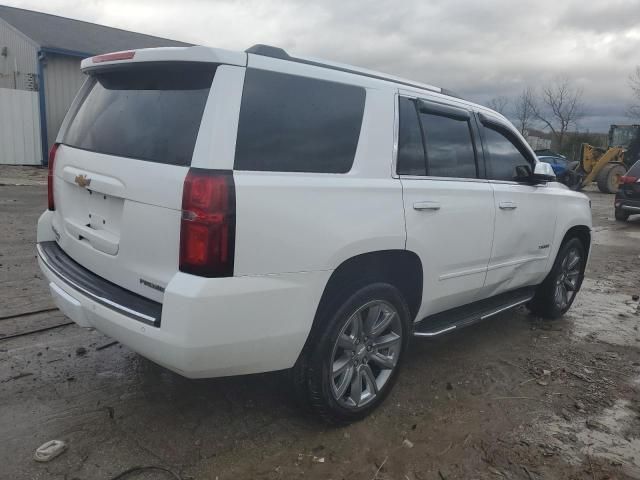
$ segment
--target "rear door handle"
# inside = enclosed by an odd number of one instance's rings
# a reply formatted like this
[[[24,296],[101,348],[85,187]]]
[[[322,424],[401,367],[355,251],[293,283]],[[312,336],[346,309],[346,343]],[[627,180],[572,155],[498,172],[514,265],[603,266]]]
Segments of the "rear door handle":
[[[515,202],[507,201],[503,201],[499,203],[499,208],[505,210],[513,210],[517,208],[517,204]]]
[[[416,210],[438,210],[442,207],[441,206],[439,202],[431,201],[424,201],[420,202],[415,202],[412,207]]]

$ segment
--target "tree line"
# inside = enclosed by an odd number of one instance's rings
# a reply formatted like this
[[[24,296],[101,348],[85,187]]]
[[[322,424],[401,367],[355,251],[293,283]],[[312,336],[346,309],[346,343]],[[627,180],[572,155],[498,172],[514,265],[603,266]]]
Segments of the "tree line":
[[[504,96],[493,97],[487,104],[488,107],[502,114],[511,118],[521,134],[525,135],[527,131],[538,126],[550,132],[552,139],[552,148],[560,152],[574,156],[576,149],[576,142],[602,143],[602,135],[577,132],[578,124],[586,112],[583,100],[583,89],[566,76],[558,76],[548,83],[542,86],[539,92],[534,87],[526,86],[514,100]],[[636,121],[640,120],[640,65],[635,70],[629,77],[629,83],[633,99],[626,112],[628,116]]]

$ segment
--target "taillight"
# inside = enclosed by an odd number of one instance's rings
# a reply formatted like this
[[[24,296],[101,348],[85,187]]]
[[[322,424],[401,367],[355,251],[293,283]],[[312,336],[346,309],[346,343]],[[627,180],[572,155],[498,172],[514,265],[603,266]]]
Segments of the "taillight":
[[[235,190],[232,172],[191,168],[185,180],[183,189],[179,269],[184,272],[205,277],[224,277],[233,275],[235,235]]]
[[[92,63],[100,63],[109,61],[126,60],[132,59],[135,55],[135,51],[119,51],[121,52],[116,52],[99,55],[92,57]]]
[[[620,177],[619,182],[619,184],[630,184],[638,182],[640,179],[639,177],[631,176],[625,176],[627,175]]]
[[[54,186],[53,184],[54,180],[54,166],[56,153],[59,146],[59,143],[54,143],[49,152],[48,161],[47,189],[48,195],[48,209],[52,211],[55,210],[54,194],[53,190]]]

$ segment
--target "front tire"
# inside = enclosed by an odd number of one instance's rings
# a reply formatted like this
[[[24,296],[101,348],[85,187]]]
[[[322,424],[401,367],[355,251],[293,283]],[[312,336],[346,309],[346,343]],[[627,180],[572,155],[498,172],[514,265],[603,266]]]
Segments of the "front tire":
[[[586,265],[586,251],[582,242],[574,236],[563,243],[557,255],[552,269],[542,284],[538,286],[534,297],[528,305],[532,313],[547,319],[558,319],[569,310],[581,286],[584,276],[584,272]]]
[[[307,399],[313,411],[328,423],[340,425],[362,419],[379,405],[389,393],[397,377],[402,358],[407,348],[411,330],[409,309],[401,293],[390,284],[376,283],[361,288],[332,310],[328,310],[318,318],[319,328],[305,348],[294,369],[294,377],[305,387]]]

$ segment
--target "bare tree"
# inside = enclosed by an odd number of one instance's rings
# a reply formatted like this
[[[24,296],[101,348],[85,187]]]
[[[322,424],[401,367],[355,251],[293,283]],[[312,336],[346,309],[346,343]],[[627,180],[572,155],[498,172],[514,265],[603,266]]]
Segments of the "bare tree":
[[[629,78],[629,83],[632,90],[634,99],[634,103],[630,105],[627,111],[627,115],[634,118],[640,118],[640,66],[637,66],[633,74]]]
[[[508,97],[504,96],[498,96],[493,98],[488,102],[487,106],[491,109],[496,111],[499,113],[504,115],[509,101]]]
[[[526,87],[517,98],[514,109],[514,114],[519,131],[523,135],[531,126],[536,117],[535,113],[536,109],[535,91],[530,87]]]
[[[583,116],[584,112],[582,101],[583,90],[573,84],[571,80],[566,77],[557,77],[553,82],[543,87],[541,97],[542,109],[537,104],[533,104],[535,117],[541,121],[544,125],[550,129],[558,144],[558,149],[562,148],[565,135],[571,126],[575,126],[578,120]]]

